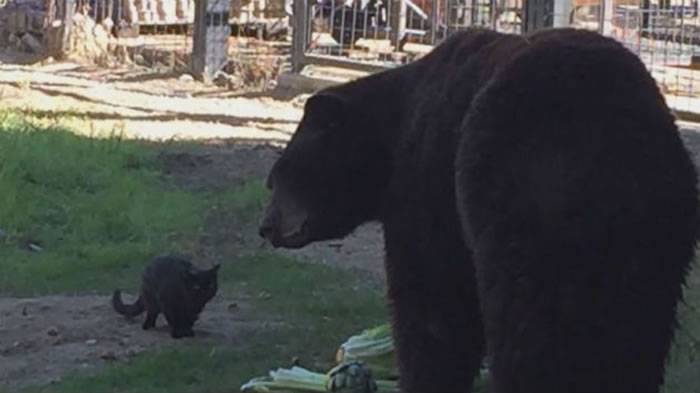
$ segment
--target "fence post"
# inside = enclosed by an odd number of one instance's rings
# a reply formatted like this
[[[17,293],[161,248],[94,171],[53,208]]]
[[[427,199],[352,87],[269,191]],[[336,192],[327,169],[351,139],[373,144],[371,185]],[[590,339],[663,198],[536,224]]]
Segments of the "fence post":
[[[566,27],[570,25],[570,19],[572,8],[572,0],[554,0],[554,12],[553,27]],[[605,1],[607,0],[600,0]]]
[[[228,58],[228,41],[230,34],[229,16],[230,0],[195,0],[195,11],[193,39],[193,47],[191,57],[191,71],[194,76],[205,81],[211,80],[216,72],[226,65]]]
[[[293,23],[292,40],[292,72],[297,73],[301,72],[304,66],[304,59],[306,48],[308,44],[308,38],[307,33],[309,30],[309,25],[310,17],[307,5],[307,0],[293,0],[293,12],[292,19]]]
[[[612,19],[614,12],[614,7],[613,0],[600,0],[601,2],[599,28],[599,32],[604,35],[612,35]]]
[[[438,0],[432,0],[431,7],[431,27],[430,25],[431,43],[436,45],[438,37],[437,37],[439,26],[439,14]]]
[[[195,0],[193,35],[193,47],[191,57],[191,66],[193,75],[200,77],[205,76],[206,66],[206,31],[207,27],[206,20],[207,6],[208,0]]]
[[[406,23],[407,7],[404,0],[388,0],[393,3],[390,12],[390,26],[391,30],[390,34],[391,42],[397,52],[400,50],[401,42],[405,33]]]
[[[73,16],[75,9],[75,0],[51,0],[51,4],[47,18],[44,40],[47,50],[47,54],[56,58],[63,58],[66,53],[70,50],[70,34],[73,24]]]

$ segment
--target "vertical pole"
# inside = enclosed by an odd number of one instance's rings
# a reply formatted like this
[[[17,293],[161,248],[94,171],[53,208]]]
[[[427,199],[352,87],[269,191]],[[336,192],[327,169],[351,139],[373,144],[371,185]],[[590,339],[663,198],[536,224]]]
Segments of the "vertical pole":
[[[431,37],[431,44],[436,44],[437,40],[437,35],[439,27],[439,0],[432,0],[431,7],[431,27],[430,31]],[[447,1],[449,0],[444,0]]]
[[[394,3],[391,8],[391,14],[390,18],[391,22],[391,42],[395,50],[398,50],[401,45],[401,41],[405,33],[407,9],[405,1],[401,0],[388,0]]]
[[[614,7],[613,0],[601,0],[600,11],[599,32],[604,35],[608,36],[612,35],[612,19],[614,11]]]
[[[293,24],[292,61],[292,72],[298,73],[304,68],[304,58],[307,45],[308,44],[307,29],[309,14],[307,10],[307,0],[293,0],[293,14],[292,16]]]
[[[570,23],[570,16],[572,9],[572,0],[554,0],[554,14],[553,27],[567,27]]]
[[[207,44],[206,36],[207,24],[207,0],[195,0],[194,26],[193,37],[193,46],[191,58],[191,70],[194,77],[202,79],[206,79],[206,60]]]
[[[72,29],[73,21],[73,15],[75,11],[75,0],[62,0],[63,4],[63,12],[61,16],[62,20],[61,41],[61,56],[66,53],[70,50],[70,34]]]

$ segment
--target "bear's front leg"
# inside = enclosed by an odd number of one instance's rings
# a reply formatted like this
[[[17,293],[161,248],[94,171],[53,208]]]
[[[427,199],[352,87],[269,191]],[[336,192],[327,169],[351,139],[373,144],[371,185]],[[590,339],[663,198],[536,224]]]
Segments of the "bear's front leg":
[[[393,329],[402,393],[471,393],[473,381],[480,369],[485,345],[473,266],[466,252],[455,252],[459,247],[436,249],[434,256],[421,258],[428,253],[409,249],[404,242],[402,247],[387,246],[387,272],[389,288],[388,295],[392,313]]]

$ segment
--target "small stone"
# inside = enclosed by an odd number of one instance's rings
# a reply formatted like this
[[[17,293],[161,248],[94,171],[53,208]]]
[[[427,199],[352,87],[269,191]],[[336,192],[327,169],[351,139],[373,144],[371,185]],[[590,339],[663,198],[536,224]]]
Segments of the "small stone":
[[[146,65],[146,63],[145,59],[142,55],[138,54],[135,54],[133,57],[134,63],[136,63],[138,65]]]
[[[258,295],[259,298],[263,300],[268,300],[272,298],[272,294],[266,291],[261,291]]]
[[[34,53],[42,53],[44,50],[42,43],[35,37],[31,34],[27,33],[22,36],[21,40],[24,45],[26,49]]]
[[[99,356],[100,358],[104,360],[111,361],[117,360],[117,358],[116,354],[112,351],[103,351]]]
[[[85,341],[85,344],[89,346],[93,346],[97,344],[97,340],[95,339],[89,339]]]
[[[182,74],[178,79],[183,82],[192,82],[194,81],[194,77],[192,75],[188,74]]]
[[[127,349],[125,353],[126,355],[126,356],[130,357],[134,356],[143,351],[143,348],[139,346],[134,346],[134,347]]]
[[[59,332],[57,327],[53,326],[52,326],[47,329],[47,334],[50,336],[54,337],[58,336]]]

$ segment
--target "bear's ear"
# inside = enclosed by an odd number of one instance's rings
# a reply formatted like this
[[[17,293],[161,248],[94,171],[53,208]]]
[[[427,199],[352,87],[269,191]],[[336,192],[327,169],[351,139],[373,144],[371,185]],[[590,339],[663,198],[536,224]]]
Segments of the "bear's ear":
[[[347,104],[345,98],[335,92],[322,91],[309,98],[305,106],[305,115],[311,123],[325,129],[333,129],[340,128],[346,123],[347,115]]]

